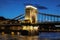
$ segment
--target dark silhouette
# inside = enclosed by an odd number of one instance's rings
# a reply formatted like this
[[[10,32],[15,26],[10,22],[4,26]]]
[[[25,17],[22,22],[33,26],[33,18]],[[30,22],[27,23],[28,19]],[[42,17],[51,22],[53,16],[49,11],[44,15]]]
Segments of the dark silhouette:
[[[27,36],[28,35],[28,31],[26,30],[22,30],[21,33],[21,35]]]
[[[6,20],[6,18],[5,18],[1,16],[0,15],[0,20]]]

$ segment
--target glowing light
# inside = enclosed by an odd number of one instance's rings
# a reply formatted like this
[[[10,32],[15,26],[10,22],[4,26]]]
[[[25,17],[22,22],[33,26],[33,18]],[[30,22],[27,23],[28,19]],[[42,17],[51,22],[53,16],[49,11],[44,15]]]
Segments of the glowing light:
[[[33,30],[33,26],[30,26],[30,30]]]
[[[26,8],[30,8],[37,9],[36,7],[29,5],[27,6],[26,7]]]
[[[35,30],[38,30],[38,27],[34,27]]]
[[[2,32],[2,35],[4,35],[4,32]]]
[[[30,26],[27,26],[27,30],[30,30]]]
[[[17,36],[18,35],[21,33],[17,32]]]
[[[14,35],[14,32],[11,32],[12,35]]]
[[[26,26],[23,26],[23,30],[26,30]]]
[[[28,30],[33,30],[33,26],[25,26],[24,25],[23,30],[27,30],[30,31]]]

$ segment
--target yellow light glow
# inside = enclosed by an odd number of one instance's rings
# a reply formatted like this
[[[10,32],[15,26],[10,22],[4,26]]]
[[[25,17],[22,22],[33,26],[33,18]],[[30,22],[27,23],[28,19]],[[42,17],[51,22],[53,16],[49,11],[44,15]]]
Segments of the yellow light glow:
[[[27,26],[27,30],[30,30],[30,26]]]
[[[30,30],[33,30],[33,26],[30,26]]]
[[[28,20],[29,18],[30,17],[25,17],[25,20]]]
[[[38,30],[38,27],[34,27],[34,30]]]
[[[23,26],[23,30],[26,30],[27,29],[26,26]]]
[[[4,35],[4,32],[2,32],[2,35]]]
[[[12,35],[14,35],[14,32],[11,32]]]
[[[33,26],[23,26],[23,30],[29,30],[27,31],[32,30],[33,30]]]

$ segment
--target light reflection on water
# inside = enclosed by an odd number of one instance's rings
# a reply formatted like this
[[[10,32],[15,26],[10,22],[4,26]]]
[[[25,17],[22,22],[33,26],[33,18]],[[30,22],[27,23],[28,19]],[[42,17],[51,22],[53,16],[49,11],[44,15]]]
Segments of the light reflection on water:
[[[27,36],[15,35],[8,35],[4,34],[6,35],[0,35],[0,40],[38,40],[38,36]]]
[[[0,35],[0,40],[60,40],[60,33],[41,33],[37,36],[27,36],[15,35],[3,34],[5,35]],[[52,38],[52,36],[53,36],[53,37]]]

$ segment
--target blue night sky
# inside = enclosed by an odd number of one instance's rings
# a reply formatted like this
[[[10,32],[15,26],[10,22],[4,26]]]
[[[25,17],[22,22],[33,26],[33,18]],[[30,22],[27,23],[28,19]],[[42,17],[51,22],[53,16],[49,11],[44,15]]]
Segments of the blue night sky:
[[[21,14],[25,13],[25,4],[30,4],[28,3],[33,4],[36,6],[36,5],[46,7],[44,8],[40,8],[40,10],[37,6],[39,12],[50,14],[53,14],[60,15],[60,0],[0,0],[0,16],[2,16],[6,18],[10,18],[10,19],[15,17]]]

